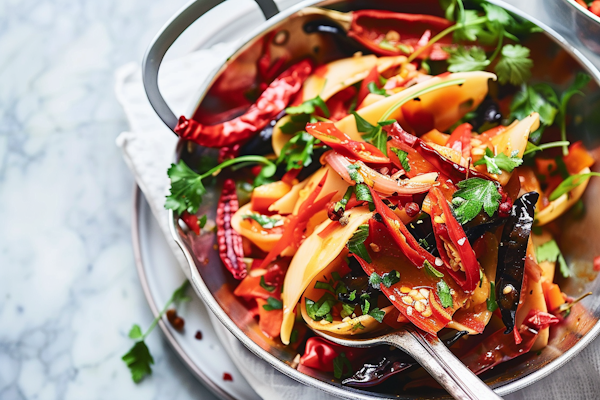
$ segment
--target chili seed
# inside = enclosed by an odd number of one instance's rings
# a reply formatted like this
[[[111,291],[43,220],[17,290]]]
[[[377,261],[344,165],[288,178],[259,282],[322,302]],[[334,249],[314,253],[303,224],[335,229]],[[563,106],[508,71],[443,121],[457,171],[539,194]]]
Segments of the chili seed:
[[[407,309],[407,315],[410,316],[412,315],[413,308],[410,305]]]
[[[426,299],[429,297],[429,290],[423,288],[422,287],[419,291],[422,296]]]
[[[403,303],[407,304],[408,305],[412,305],[413,301],[414,301],[412,297],[408,295],[407,296],[403,296],[402,299]]]
[[[423,302],[419,301],[417,301],[414,306],[417,311],[421,313],[426,310],[426,307]]]
[[[410,295],[408,296],[415,297],[418,293],[418,291],[414,289],[412,289],[408,294]]]
[[[425,311],[422,312],[422,316],[426,317],[430,317],[432,315],[432,311],[430,307],[428,305],[425,310]]]
[[[406,294],[410,292],[411,290],[411,288],[404,286],[402,286],[400,290],[402,293]]]

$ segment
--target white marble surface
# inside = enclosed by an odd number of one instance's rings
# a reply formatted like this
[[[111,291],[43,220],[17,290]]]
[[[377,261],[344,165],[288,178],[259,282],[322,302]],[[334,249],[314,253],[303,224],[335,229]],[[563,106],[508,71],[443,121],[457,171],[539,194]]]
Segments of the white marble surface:
[[[118,0],[88,1],[62,0],[0,0],[0,399],[179,399],[208,398],[204,389],[180,362],[157,330],[148,340],[156,362],[152,377],[135,386],[120,358],[131,345],[126,333],[134,322],[146,327],[152,318],[140,287],[134,264],[130,234],[132,199],[132,178],[115,143],[116,136],[127,128],[124,116],[113,94],[114,69],[128,62],[139,62],[148,43],[159,28],[186,1]]]

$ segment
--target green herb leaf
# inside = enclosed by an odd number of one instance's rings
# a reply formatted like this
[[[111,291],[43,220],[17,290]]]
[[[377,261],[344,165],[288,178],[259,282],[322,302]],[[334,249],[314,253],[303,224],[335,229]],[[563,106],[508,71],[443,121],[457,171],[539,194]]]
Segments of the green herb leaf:
[[[341,352],[333,361],[334,371],[334,376],[336,379],[340,379],[354,375],[353,374],[352,366],[345,353]]]
[[[447,285],[445,281],[442,280],[437,283],[437,292],[440,299],[441,305],[445,308],[452,307],[453,303],[453,300],[451,295],[449,286]]]
[[[355,307],[356,306],[344,303],[342,305],[342,309],[340,313],[340,315],[342,318],[342,319],[350,316],[354,313]]]
[[[363,177],[360,175],[358,171],[360,170],[360,165],[356,164],[351,164],[347,166],[347,170],[350,177],[353,181],[357,184],[363,183],[364,181]]]
[[[353,332],[359,329],[362,330],[366,329],[365,328],[362,324],[363,323],[359,322],[353,326],[352,329]]]
[[[331,274],[332,277],[334,281],[340,281],[342,279],[340,275],[337,271],[333,271]]]
[[[287,170],[295,169],[309,166],[312,162],[312,157],[315,144],[321,143],[321,142],[306,132],[302,131],[293,136],[284,146],[276,162],[278,165],[285,162]]]
[[[385,126],[386,123],[391,121],[386,121],[382,122],[375,126],[371,124],[363,118],[357,113],[353,112],[355,118],[357,129],[359,132],[363,133],[362,137],[378,148],[381,151],[385,154],[387,154],[387,137],[386,133],[382,130],[382,126]],[[395,121],[391,120],[392,124]]]
[[[325,117],[329,117],[330,115],[329,109],[328,109],[324,100],[319,96],[315,97],[315,98],[307,100],[300,105],[295,107],[289,107],[285,110],[287,114],[314,114],[317,108],[321,109],[322,112]]]
[[[531,68],[534,66],[532,60],[528,58],[530,54],[530,50],[527,48],[517,44],[515,45],[505,45],[502,49],[501,53],[502,57],[496,65],[495,70],[498,76],[498,80],[502,84],[510,83],[514,85],[519,85],[527,81],[531,76]]]
[[[574,189],[578,186],[583,183],[588,179],[594,176],[600,176],[600,173],[594,172],[580,174],[574,175],[570,175],[558,185],[554,191],[550,194],[549,198],[550,202],[555,200]]]
[[[279,300],[273,297],[269,297],[267,300],[267,304],[263,305],[263,309],[267,311],[278,310],[283,308],[283,306],[282,301]]]
[[[360,183],[356,185],[355,189],[356,199],[359,201],[366,201],[372,203],[373,199],[370,191],[367,185],[363,183]]]
[[[205,215],[203,215],[198,221],[199,226],[202,230],[206,224],[207,220],[207,216]]]
[[[262,275],[260,281],[260,287],[261,287],[267,291],[269,292],[273,292],[276,288],[276,286],[272,285],[268,285],[265,280],[264,275]]]
[[[354,301],[356,298],[356,290],[353,290],[349,295],[349,299],[350,301]]]
[[[385,273],[382,277],[382,281],[381,283],[387,288],[389,288],[400,281],[400,274],[397,270],[393,270],[388,273]]]
[[[538,112],[540,116],[540,120],[544,125],[548,126],[552,125],[558,110],[552,103],[543,96],[539,90],[540,86],[535,87],[525,86],[515,96],[510,107],[511,113],[511,117],[520,120],[524,119],[533,112]]]
[[[518,158],[518,152],[515,150],[510,158],[503,153],[499,153],[495,157],[491,149],[487,148],[486,149],[484,157],[474,163],[475,166],[480,165],[486,165],[488,172],[492,174],[501,174],[501,170],[512,172],[516,167],[520,166],[523,162],[522,158]]]
[[[317,289],[327,290],[333,293],[335,293],[335,289],[333,287],[329,282],[325,282],[317,281],[315,284],[314,288]]]
[[[121,358],[123,360],[130,370],[132,378],[135,383],[139,383],[144,377],[152,373],[151,364],[154,364],[154,361],[145,342],[143,340],[135,343],[133,347]]]
[[[371,310],[370,311],[368,314],[380,323],[382,323],[386,313],[378,308],[375,308]]]
[[[135,340],[140,339],[143,337],[143,334],[139,325],[135,324],[134,324],[131,329],[128,335],[129,337],[130,338]]]
[[[295,329],[293,329],[290,336],[290,344],[293,344],[297,342],[299,337],[299,331]]]
[[[363,314],[363,315],[367,315],[369,313],[370,307],[370,296],[367,294],[366,298],[364,298],[362,303],[361,304],[361,310]],[[362,299],[364,295],[362,295],[361,298]]]
[[[366,224],[364,224],[359,226],[357,230],[350,239],[347,244],[348,250],[364,260],[369,263],[372,261],[369,254],[364,243],[367,238],[369,234],[369,226]]]
[[[182,159],[176,164],[172,164],[167,173],[171,181],[170,193],[166,198],[165,208],[173,210],[179,214],[187,211],[191,214],[196,214],[202,201],[202,196],[207,193],[202,181],[202,177],[187,166]]]
[[[449,65],[448,70],[451,72],[456,72],[479,71],[484,70],[490,63],[484,50],[478,46],[467,48],[463,46],[459,46],[455,48],[448,47],[443,49],[450,54],[448,61]]]
[[[480,18],[476,11],[472,10],[464,10],[464,16],[462,21],[457,21],[462,23],[459,28],[454,31],[453,37],[455,42],[468,41],[472,42],[477,40],[479,34],[483,31],[484,27],[484,22],[476,23]]]
[[[310,318],[316,321],[319,321],[323,319],[327,320],[331,318],[331,311],[337,302],[337,301],[331,293],[326,293],[316,302],[315,302],[307,298],[305,298],[306,311]]]
[[[566,278],[570,277],[572,275],[570,269],[565,260],[555,240],[551,240],[537,247],[536,248],[536,257],[538,262],[542,262],[546,261],[553,262],[558,262],[560,271],[562,276]]]
[[[441,278],[445,275],[439,271],[430,263],[426,260],[425,260],[423,265],[424,265],[426,273],[428,273],[431,277],[440,278]]]
[[[408,153],[400,149],[393,147],[391,147],[391,151],[396,154],[399,160],[402,167],[405,171],[406,172],[410,172],[411,169],[408,160]]]
[[[375,82],[370,82],[367,86],[368,89],[370,93],[381,95],[387,97],[389,96],[386,91],[386,90],[382,88],[378,88]]]
[[[243,219],[252,219],[259,223],[263,228],[267,229],[271,229],[275,227],[282,226],[285,222],[281,219],[273,218],[263,215],[256,213],[248,214],[243,216]]]
[[[494,182],[480,178],[471,178],[462,181],[457,184],[459,190],[454,193],[452,203],[455,208],[454,210],[458,221],[463,224],[473,219],[483,209],[490,218],[497,210],[500,203],[501,197]]]
[[[486,302],[487,307],[488,311],[493,312],[498,308],[495,295],[495,284],[494,282],[490,282],[490,295]]]

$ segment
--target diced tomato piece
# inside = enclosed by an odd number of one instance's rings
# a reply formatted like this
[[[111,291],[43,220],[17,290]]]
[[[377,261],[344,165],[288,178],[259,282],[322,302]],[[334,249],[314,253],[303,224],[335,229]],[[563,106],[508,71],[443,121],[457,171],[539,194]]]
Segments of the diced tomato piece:
[[[259,316],[259,326],[262,332],[267,336],[272,339],[277,337],[280,335],[281,327],[283,319],[283,310],[281,309],[266,310],[263,306],[267,304],[267,301],[261,298],[257,298],[256,301],[257,301]]]

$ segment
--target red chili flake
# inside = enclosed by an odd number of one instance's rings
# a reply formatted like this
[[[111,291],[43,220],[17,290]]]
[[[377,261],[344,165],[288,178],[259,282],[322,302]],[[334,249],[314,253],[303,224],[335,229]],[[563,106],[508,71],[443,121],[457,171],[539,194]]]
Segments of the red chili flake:
[[[593,270],[596,271],[600,271],[600,256],[596,256],[593,261]]]
[[[198,340],[202,340],[203,336],[201,331],[198,330],[195,335],[195,338]]]
[[[223,380],[226,381],[233,381],[233,378],[231,374],[226,372],[224,372],[223,375]]]

